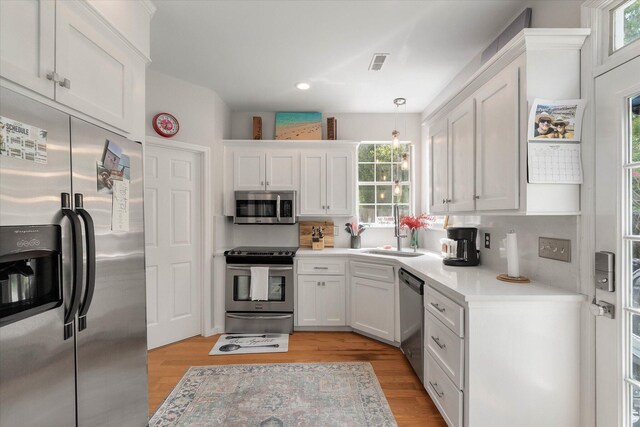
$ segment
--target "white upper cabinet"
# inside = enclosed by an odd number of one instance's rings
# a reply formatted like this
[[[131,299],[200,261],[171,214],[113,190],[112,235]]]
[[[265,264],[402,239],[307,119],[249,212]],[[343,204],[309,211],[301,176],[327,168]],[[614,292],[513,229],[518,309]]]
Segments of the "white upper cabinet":
[[[477,123],[475,183],[476,203],[476,211],[518,209],[519,205],[519,117],[518,76],[519,68],[514,64],[504,70],[481,88],[475,95],[477,110],[476,125]],[[473,145],[469,147],[473,153]]]
[[[354,154],[350,151],[329,151],[327,154],[327,182],[326,186],[327,214],[332,215],[352,215],[354,211],[354,190],[355,186],[354,177]]]
[[[141,119],[143,115],[133,110],[144,106],[144,78],[146,58],[134,48],[96,12],[90,2],[34,0],[0,2],[0,74],[2,78],[30,90],[89,117],[128,133],[138,131],[136,120]],[[138,33],[144,33],[144,28],[148,28],[148,21],[140,22],[130,19],[127,25],[139,25]],[[138,4],[125,2],[122,7],[126,12],[131,8],[138,8]]]
[[[87,7],[79,5],[74,2],[56,2],[56,72],[60,81],[56,88],[55,100],[125,131],[130,131],[132,113],[129,109],[131,105],[133,87],[132,82],[132,73],[134,61],[123,41],[113,35],[112,31],[103,25],[99,25],[92,13]],[[69,85],[63,86],[67,80]]]
[[[0,1],[0,72],[3,77],[49,98],[54,98],[54,84],[45,76],[54,71],[55,63],[55,3],[51,1],[26,0],[22,1]]]
[[[326,176],[327,170],[326,151],[313,151],[301,153],[301,190],[299,198],[300,200],[300,215],[324,215],[326,212],[326,196],[327,180]]]
[[[233,152],[234,162],[234,191],[263,190],[298,190],[299,151],[267,151],[245,150],[237,150]]]
[[[242,150],[238,150],[233,153],[234,170],[234,180],[233,189],[236,191],[265,190],[265,152]]]
[[[225,140],[224,169],[224,215],[233,217],[234,205],[234,191],[266,190],[271,191],[297,191],[299,216],[352,216],[355,212],[355,163],[357,143],[352,141],[332,141],[328,143],[321,141],[275,141]]]
[[[328,150],[326,151],[303,151],[301,157],[300,215],[326,215],[349,216],[354,215],[355,207],[354,190],[355,185],[354,160],[354,151],[339,150],[339,151]]]
[[[299,186],[299,151],[270,151],[266,152],[266,165],[265,182],[267,190],[298,190]]]
[[[448,179],[449,175],[448,168],[448,134],[447,121],[443,120],[434,124],[430,130],[429,143],[430,151],[431,165],[430,169],[431,173],[430,186],[431,195],[430,200],[430,212],[435,213],[444,213],[448,211],[447,200],[449,196],[448,187]]]
[[[571,215],[580,213],[580,184],[532,184],[527,181],[527,131],[529,106],[535,98],[550,99],[572,99],[580,97],[580,51],[589,29],[524,29],[490,59],[462,86],[461,90],[447,99],[426,118],[425,123],[428,130],[429,162],[424,168],[430,170],[429,207],[430,213],[470,213]]]

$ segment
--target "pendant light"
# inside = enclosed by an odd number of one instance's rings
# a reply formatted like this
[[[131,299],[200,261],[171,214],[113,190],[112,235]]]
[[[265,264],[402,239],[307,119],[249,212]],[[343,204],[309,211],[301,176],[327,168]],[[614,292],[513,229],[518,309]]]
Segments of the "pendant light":
[[[407,105],[406,104],[406,99],[404,98],[397,98],[393,100],[393,101],[396,107],[395,114],[395,124],[394,129],[392,133],[392,143],[394,148],[398,148],[399,147],[400,137],[400,133],[398,130],[397,122],[398,112],[398,108],[402,105]],[[406,106],[405,106],[405,110],[406,110]],[[406,125],[405,123],[405,127],[406,129]]]
[[[404,152],[402,156],[401,169],[405,171],[409,169],[409,165],[408,154]]]

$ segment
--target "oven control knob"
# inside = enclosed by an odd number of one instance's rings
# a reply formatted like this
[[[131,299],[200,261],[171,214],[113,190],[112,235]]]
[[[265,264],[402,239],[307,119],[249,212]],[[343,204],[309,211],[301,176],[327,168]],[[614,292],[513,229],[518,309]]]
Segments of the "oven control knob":
[[[277,253],[280,255],[284,255],[285,253],[281,251],[282,252]]]

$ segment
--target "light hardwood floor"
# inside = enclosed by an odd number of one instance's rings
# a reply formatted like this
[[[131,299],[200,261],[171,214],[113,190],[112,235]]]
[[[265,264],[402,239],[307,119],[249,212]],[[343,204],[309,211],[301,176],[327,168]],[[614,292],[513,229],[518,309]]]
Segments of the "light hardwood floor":
[[[256,354],[219,356],[207,356],[219,336],[196,337],[149,351],[148,355],[149,371],[149,413],[152,414],[190,366],[230,364],[291,363],[367,361],[371,363],[399,426],[442,427],[446,424],[402,353],[394,347],[351,332],[296,332],[290,336],[289,349],[287,353]]]

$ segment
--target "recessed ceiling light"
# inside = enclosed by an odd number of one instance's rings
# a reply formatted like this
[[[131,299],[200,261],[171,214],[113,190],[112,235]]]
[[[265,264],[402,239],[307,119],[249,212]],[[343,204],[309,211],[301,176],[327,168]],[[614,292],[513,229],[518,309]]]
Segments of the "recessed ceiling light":
[[[296,88],[300,90],[307,90],[310,88],[310,84],[303,82],[301,82],[296,84]]]

